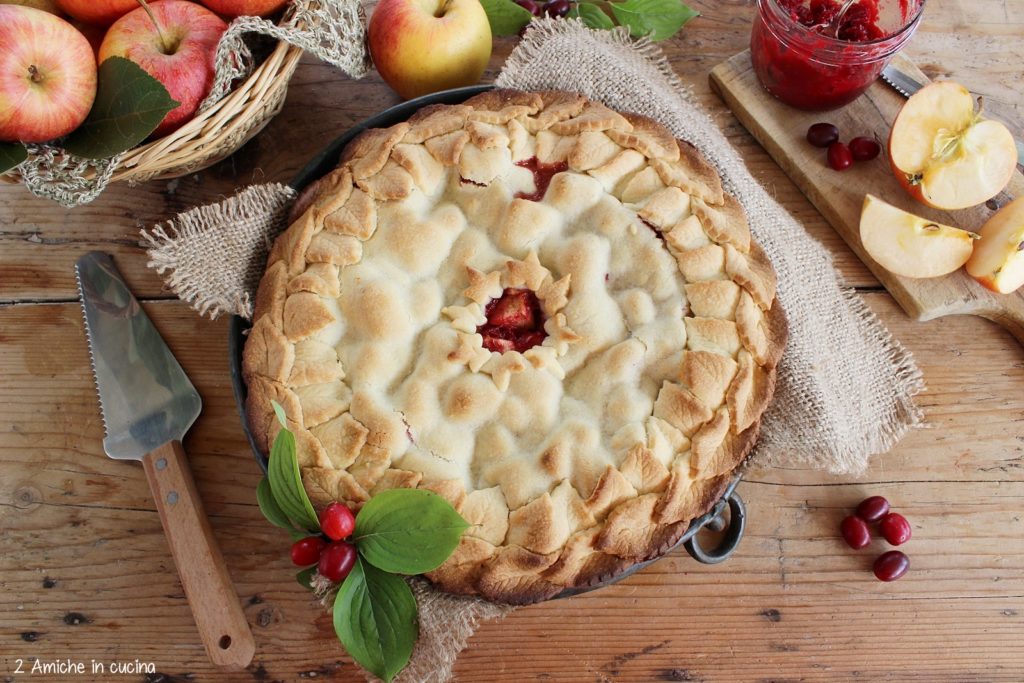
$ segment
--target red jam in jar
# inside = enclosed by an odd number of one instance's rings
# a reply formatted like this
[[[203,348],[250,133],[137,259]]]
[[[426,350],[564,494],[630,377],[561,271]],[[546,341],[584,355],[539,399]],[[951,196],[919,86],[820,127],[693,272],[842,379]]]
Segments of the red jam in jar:
[[[921,18],[925,0],[861,0],[851,5],[835,27],[831,23],[840,10],[844,0],[758,0],[758,15],[755,20],[751,38],[751,58],[756,75],[763,86],[778,99],[792,106],[807,110],[825,110],[837,108],[854,100],[868,88],[888,62],[912,36]]]

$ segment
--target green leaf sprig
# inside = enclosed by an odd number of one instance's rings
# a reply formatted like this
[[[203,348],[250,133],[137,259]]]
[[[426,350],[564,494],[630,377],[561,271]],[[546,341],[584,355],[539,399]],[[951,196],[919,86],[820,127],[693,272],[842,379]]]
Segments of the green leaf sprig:
[[[28,151],[22,144],[15,142],[0,142],[0,175],[16,167],[26,160],[28,156]]]
[[[664,40],[674,35],[689,21],[700,14],[678,0],[574,0],[567,17],[580,19],[589,28],[608,30],[618,25],[627,27],[634,38],[647,37],[654,41]],[[493,36],[507,36],[517,34],[533,20],[533,14],[512,0],[480,0],[489,20]]]
[[[149,137],[168,113],[179,106],[160,82],[135,63],[123,57],[110,57],[101,64],[98,71],[98,90],[92,109],[84,122],[65,139],[63,146],[68,152],[87,159],[102,159],[111,157],[134,147]]]
[[[437,568],[454,552],[468,524],[448,502],[436,493],[417,489],[394,489],[381,492],[370,499],[356,515],[355,531],[348,541],[358,550],[355,565],[338,590],[332,609],[336,634],[348,653],[364,668],[389,683],[409,662],[418,634],[417,605],[409,585],[401,576],[420,574]],[[297,459],[294,434],[288,429],[285,411],[274,401],[274,410],[282,427],[271,449],[267,475],[257,487],[257,500],[261,511],[271,524],[287,530],[295,540],[320,533],[319,521],[303,487]],[[297,574],[296,580],[311,590],[315,567],[308,567]]]

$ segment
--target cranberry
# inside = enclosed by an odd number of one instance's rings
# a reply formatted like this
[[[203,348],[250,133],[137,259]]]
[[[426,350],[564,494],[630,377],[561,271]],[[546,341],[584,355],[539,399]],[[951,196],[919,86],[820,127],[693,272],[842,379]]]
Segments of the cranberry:
[[[343,541],[338,541],[328,545],[320,555],[317,570],[320,575],[335,583],[343,581],[351,571],[357,558],[357,552],[355,546]]]
[[[867,137],[856,137],[850,141],[848,146],[853,157],[856,161],[867,161],[875,158],[881,153],[881,147],[877,140]]]
[[[560,18],[566,16],[569,12],[571,8],[570,0],[553,0],[547,4],[545,10],[548,16],[552,18]]]
[[[350,536],[355,529],[355,518],[352,512],[345,506],[337,502],[332,502],[322,511],[319,517],[322,531],[332,540],[339,541]]]
[[[881,533],[890,544],[896,546],[901,545],[911,538],[911,528],[907,520],[901,515],[897,513],[887,513],[881,520],[879,525]]]
[[[889,503],[884,497],[878,496],[873,496],[863,500],[856,508],[856,515],[866,522],[876,522],[889,512]]]
[[[835,125],[828,123],[815,123],[809,127],[806,136],[807,141],[814,146],[822,148],[828,147],[833,143],[839,141],[839,130]]]
[[[902,577],[908,570],[910,565],[908,556],[900,551],[893,550],[884,553],[877,558],[873,566],[873,570],[875,575],[879,580],[887,582],[896,580]]]
[[[541,7],[533,0],[515,0],[516,4],[530,12],[534,16],[540,17],[543,13]]]
[[[312,536],[296,541],[291,547],[291,560],[297,566],[307,567],[318,563],[322,550],[327,546],[326,541],[317,536]]]
[[[843,171],[850,167],[853,163],[853,158],[849,148],[843,142],[833,142],[828,148],[827,155],[828,165],[833,169],[837,171]]]
[[[851,548],[856,549],[860,549],[868,545],[871,539],[870,532],[865,522],[858,517],[852,515],[847,517],[842,521],[840,529],[844,539]]]

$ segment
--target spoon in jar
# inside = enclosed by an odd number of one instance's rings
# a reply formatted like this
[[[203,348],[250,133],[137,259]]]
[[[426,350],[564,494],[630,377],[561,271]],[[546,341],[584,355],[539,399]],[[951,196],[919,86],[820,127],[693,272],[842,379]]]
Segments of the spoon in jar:
[[[857,0],[846,0],[834,17],[824,26],[820,32],[821,35],[832,38],[837,38],[842,21],[846,13],[852,5],[859,1]]]

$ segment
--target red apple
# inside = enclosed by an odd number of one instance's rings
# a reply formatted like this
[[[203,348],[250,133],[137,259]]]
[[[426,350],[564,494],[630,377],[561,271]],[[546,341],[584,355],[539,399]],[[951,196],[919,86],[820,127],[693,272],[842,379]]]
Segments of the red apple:
[[[69,23],[86,38],[93,50],[98,64],[99,62],[99,51],[105,36],[107,30],[103,27],[95,24],[89,24],[73,19]]]
[[[100,63],[113,56],[124,57],[136,63],[165,86],[171,97],[181,105],[170,112],[154,132],[154,136],[162,136],[178,128],[193,117],[199,105],[209,92],[214,79],[214,66],[217,43],[228,26],[220,17],[202,6],[185,0],[162,0],[148,5],[153,17],[142,7],[127,14],[110,27],[100,49]]]
[[[381,0],[374,10],[368,29],[368,43],[372,58],[382,78],[403,98],[411,98],[445,89],[475,84],[479,81],[488,63],[492,47],[492,36],[487,16],[478,0]]]
[[[72,17],[80,21],[106,26],[112,23],[129,12],[139,7],[139,0],[57,0],[57,3],[63,11]]]
[[[93,53],[86,39],[67,22],[53,14],[23,6],[0,5],[0,141],[43,142],[66,135],[75,129],[86,119],[95,98],[97,85],[97,68]]]
[[[943,209],[962,209],[982,203],[999,193],[1012,177],[1017,161],[1017,154],[1013,137],[1005,125],[996,121],[982,118],[980,111],[976,112],[972,96],[966,88],[954,82],[942,81],[927,85],[908,99],[901,109],[892,127],[888,148],[891,167],[898,181],[911,196],[931,207]]]
[[[63,14],[54,0],[0,0],[0,5],[7,4],[20,5],[42,10],[63,17]]]
[[[199,0],[208,8],[221,15],[229,17],[246,16],[268,16],[283,8],[289,0]]]

